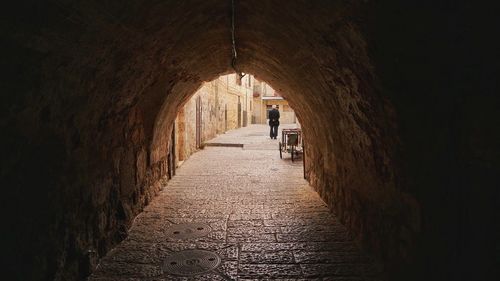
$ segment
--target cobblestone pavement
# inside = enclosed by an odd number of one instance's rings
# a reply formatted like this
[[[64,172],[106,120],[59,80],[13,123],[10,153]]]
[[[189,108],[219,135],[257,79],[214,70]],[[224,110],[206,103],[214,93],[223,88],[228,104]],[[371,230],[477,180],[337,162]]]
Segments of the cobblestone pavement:
[[[229,131],[224,134],[222,134],[215,138],[205,142],[205,143],[212,144],[216,143],[221,144],[243,144],[246,149],[267,150],[271,150],[278,149],[277,141],[278,143],[281,138],[281,132],[283,128],[295,128],[298,126],[295,124],[284,124],[279,127],[278,136],[278,140],[271,140],[269,137],[269,126],[262,124],[254,124],[244,128]]]
[[[262,147],[275,146],[275,150],[257,149],[258,141],[246,142],[252,145],[251,149],[227,147],[208,147],[192,155],[177,171],[177,175],[167,184],[159,195],[135,220],[128,237],[105,257],[89,280],[94,281],[126,281],[209,280],[337,280],[342,281],[379,280],[379,267],[367,256],[360,252],[343,226],[338,223],[335,217],[303,178],[302,163],[280,158],[277,147],[278,140],[270,140],[262,130],[268,126],[251,126],[251,128],[236,130],[229,136],[238,139],[259,133]],[[184,277],[169,274],[167,267],[175,267],[182,263],[187,264],[196,270],[204,271],[205,264],[195,265],[200,261],[179,250],[200,249],[215,252],[221,260],[217,268],[199,275]],[[184,223],[202,223],[198,228],[184,232],[171,227],[182,227]],[[182,240],[179,234],[193,235]],[[181,261],[171,261],[176,256],[181,256]]]

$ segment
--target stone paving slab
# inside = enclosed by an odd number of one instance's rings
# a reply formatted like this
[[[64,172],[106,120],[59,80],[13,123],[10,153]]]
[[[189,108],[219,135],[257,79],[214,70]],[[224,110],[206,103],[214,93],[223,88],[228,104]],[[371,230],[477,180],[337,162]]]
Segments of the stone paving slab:
[[[208,147],[193,155],[178,169],[177,174],[135,220],[126,239],[104,257],[89,281],[156,281],[179,280],[296,280],[333,280],[340,281],[381,280],[381,268],[369,257],[359,250],[346,229],[338,221],[318,195],[302,178],[302,163],[279,158],[278,150],[256,149],[260,143],[273,143],[262,130],[258,133],[254,127],[247,130],[231,132],[230,137],[253,145],[252,149],[228,147]],[[222,260],[217,268],[200,275],[187,277],[171,275],[163,271],[162,263],[166,258],[180,251],[194,249],[214,251]],[[168,234],[170,227],[185,223],[202,223],[210,226],[211,232],[204,236],[190,239],[177,239]]]

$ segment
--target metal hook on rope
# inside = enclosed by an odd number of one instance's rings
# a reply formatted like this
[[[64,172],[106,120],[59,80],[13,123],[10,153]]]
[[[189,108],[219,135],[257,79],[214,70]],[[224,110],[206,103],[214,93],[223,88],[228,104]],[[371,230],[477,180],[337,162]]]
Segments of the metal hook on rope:
[[[233,69],[238,75],[241,80],[245,75],[242,72],[238,70],[236,66],[237,54],[236,48],[235,31],[235,9],[234,0],[231,0],[231,27],[232,47],[232,56],[231,65]]]

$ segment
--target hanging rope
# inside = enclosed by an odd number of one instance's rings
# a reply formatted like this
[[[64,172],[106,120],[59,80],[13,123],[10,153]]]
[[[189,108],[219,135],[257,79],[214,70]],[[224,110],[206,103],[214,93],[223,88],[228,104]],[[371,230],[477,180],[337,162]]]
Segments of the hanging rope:
[[[231,27],[232,47],[232,56],[231,65],[233,69],[238,75],[240,79],[244,77],[245,74],[238,70],[236,66],[237,54],[236,48],[235,31],[235,9],[234,0],[231,0]]]

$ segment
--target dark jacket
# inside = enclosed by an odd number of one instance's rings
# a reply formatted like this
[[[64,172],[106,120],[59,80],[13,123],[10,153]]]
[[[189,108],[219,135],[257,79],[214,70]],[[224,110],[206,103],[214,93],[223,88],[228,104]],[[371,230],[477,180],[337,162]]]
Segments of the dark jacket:
[[[270,111],[269,112],[269,125],[272,126],[278,126],[279,124],[279,122],[280,114],[278,110],[274,108]]]

